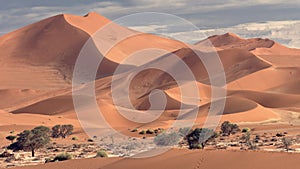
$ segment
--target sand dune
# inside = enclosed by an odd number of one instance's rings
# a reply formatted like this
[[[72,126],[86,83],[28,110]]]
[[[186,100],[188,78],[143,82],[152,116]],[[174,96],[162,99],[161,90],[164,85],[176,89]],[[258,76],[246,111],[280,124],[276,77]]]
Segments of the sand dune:
[[[294,67],[284,68],[273,68],[274,61],[259,56],[256,51],[261,48],[270,50],[275,47],[273,41],[268,40],[256,39],[245,40],[231,33],[225,35],[215,36],[208,38],[218,49],[218,54],[224,67],[229,89],[234,90],[248,90],[263,91],[271,89],[277,86],[284,86],[286,82],[282,79],[288,80],[293,79],[287,76],[297,77],[298,68]],[[134,52],[151,47],[159,46],[163,43],[163,48],[171,53],[162,56],[138,67],[120,64],[120,66],[128,66],[127,70],[134,70],[153,65],[161,64],[170,65],[170,69],[177,66],[175,61],[171,66],[168,58],[174,54],[183,60],[192,71],[198,81],[198,88],[202,97],[201,101],[198,105],[209,104],[211,93],[210,87],[199,82],[209,83],[207,73],[203,64],[191,49],[186,48],[183,43],[147,34],[138,34],[123,41],[110,50],[101,64],[102,69],[99,70],[101,80],[96,83],[97,89],[97,96],[103,100],[107,100],[109,105],[107,109],[111,109],[113,103],[111,99],[110,88],[110,75],[124,58]],[[178,110],[182,102],[179,90],[175,81],[170,75],[161,71],[149,69],[140,73],[135,77],[131,83],[130,92],[131,101],[135,108],[145,110],[149,108],[149,95],[153,89],[157,89],[164,90],[167,97],[167,106],[164,110]],[[95,33],[97,28],[105,26],[110,21],[93,12],[84,17],[68,15],[61,15],[53,17],[24,28],[23,29],[34,29],[30,27],[49,25],[47,30],[59,31],[58,28],[52,28],[50,26],[58,23],[66,25],[68,29],[71,29],[79,34],[82,40],[78,39],[76,44],[65,43],[69,45],[77,45],[79,49],[91,34]],[[53,96],[43,97],[30,102],[33,98],[27,97],[27,103],[10,111],[14,113],[28,113],[54,115],[69,112],[74,112],[71,96],[69,92]],[[275,96],[270,94],[256,94],[260,96],[231,94],[229,95],[236,95],[239,97],[228,98],[224,113],[225,116],[235,114],[250,112],[254,114],[265,107],[274,108],[284,108],[295,106],[295,102],[287,104],[284,103],[274,106],[278,103],[270,103],[264,99],[255,99],[259,97],[267,98]],[[56,67],[64,67],[66,64],[70,71],[79,51],[72,51],[64,62],[59,61],[60,57],[51,55],[53,63]],[[112,23],[113,30],[126,31],[133,31]],[[43,64],[50,67],[44,58],[42,57],[35,60],[36,64]],[[212,53],[202,53],[202,57],[207,60]],[[61,77],[56,79],[63,79],[63,82],[67,82],[65,72]],[[53,81],[53,77],[51,84],[58,88],[63,88]],[[272,76],[274,73],[275,77],[266,82],[266,77]],[[152,38],[154,38],[149,44],[145,43],[140,43]],[[38,33],[32,33],[27,39],[33,38]],[[87,27],[93,22],[98,22],[92,27]],[[22,34],[22,29],[15,32],[15,34]],[[45,34],[42,38],[52,41]],[[37,54],[28,55],[29,58],[36,57]],[[40,89],[37,87],[29,86],[25,88]],[[68,90],[68,83],[62,86]],[[266,120],[268,115],[258,120]],[[282,98],[291,98],[288,94]],[[201,41],[196,45],[200,45],[205,42]],[[105,115],[109,120],[111,115]],[[294,101],[299,98],[295,95]],[[99,45],[96,41],[94,47]],[[17,35],[12,34],[12,39]],[[254,80],[260,83],[252,83]],[[113,120],[113,124],[119,121]],[[63,46],[61,49],[70,47]],[[7,39],[5,35],[2,39]],[[24,48],[22,52],[27,52]],[[188,103],[183,103],[187,107]],[[14,61],[13,56],[10,60]],[[129,48],[124,46],[134,47]],[[25,59],[24,64],[27,64]]]
[[[281,85],[297,80],[299,76],[299,71],[300,69],[297,67],[277,68],[271,67],[270,68],[259,71],[251,74],[228,84],[228,88],[230,89],[245,90],[264,91],[275,87]]]
[[[231,33],[213,36],[194,45],[189,45],[175,40],[135,31],[116,24],[96,13],[90,13],[86,16],[58,15],[30,25],[0,37],[0,95],[2,99],[0,106],[1,127],[6,133],[13,128],[18,131],[40,125],[52,126],[57,123],[72,123],[80,134],[84,135],[73,106],[71,81],[74,66],[80,52],[85,43],[91,38],[90,53],[96,56],[93,61],[88,59],[87,63],[95,63],[101,60],[97,56],[104,57],[94,81],[77,86],[76,91],[95,83],[95,96],[97,105],[108,123],[115,129],[128,134],[130,129],[137,127],[147,128],[168,127],[177,120],[181,120],[190,116],[192,111],[188,111],[180,117],[177,117],[182,104],[184,109],[194,108],[199,109],[196,121],[196,126],[201,126],[206,119],[211,105],[212,89],[219,90],[224,88],[210,86],[209,76],[203,61],[214,64],[213,58],[217,53],[223,66],[227,84],[227,98],[221,121],[227,120],[238,123],[246,122],[255,125],[278,119],[285,122],[277,111],[289,110],[293,113],[300,113],[300,92],[299,88],[300,66],[300,50],[288,48],[268,39],[244,39]],[[149,159],[122,159],[114,158],[106,160],[92,159],[43,165],[43,168],[82,166],[86,163],[90,164],[90,168],[96,167],[111,168],[141,168],[141,166],[150,168],[193,168],[197,166],[220,168],[222,163],[212,162],[218,159],[226,163],[229,169],[233,164],[229,163],[231,159],[242,155],[238,152],[188,152],[184,150],[173,150],[167,154]],[[241,168],[263,168],[267,167],[282,168],[280,160],[290,160],[286,154],[248,153],[243,153],[244,158],[237,164],[245,165]],[[157,111],[164,112],[150,123],[139,123],[123,117],[117,110],[122,110],[133,113],[138,117],[149,115],[155,117]],[[90,107],[92,96],[83,94],[84,101],[81,106],[85,107],[85,118],[95,111]],[[166,108],[155,107],[151,114],[145,111],[150,107],[151,93],[155,103],[162,103],[162,97],[166,97]],[[195,85],[190,94],[199,94],[201,98],[183,97],[179,87],[188,88],[191,84]],[[113,86],[123,94],[113,99],[112,80],[116,80]],[[263,164],[259,160],[269,160],[266,156],[274,156],[278,161]],[[260,162],[260,167],[257,162],[250,166],[245,159],[252,159]],[[200,155],[205,155],[205,161],[199,164]],[[210,43],[215,46],[216,50],[207,50]],[[124,70],[113,75],[117,67]],[[127,105],[128,98],[133,107]],[[175,75],[179,77],[180,81],[176,81]],[[97,32],[101,27],[103,31]],[[125,88],[128,83],[129,90]],[[190,158],[182,158],[183,155]],[[152,93],[156,90],[161,92]],[[229,161],[224,160],[225,156]],[[200,60],[196,53],[200,55]],[[182,162],[186,159],[191,160]]]
[[[70,96],[63,96],[53,97],[49,99],[44,100],[29,106],[16,110],[15,110],[11,112],[16,114],[19,113],[24,113],[41,114],[52,115],[64,113],[69,111],[74,110],[72,98],[72,96],[68,95]]]
[[[300,80],[296,80],[294,81],[288,82],[284,84],[277,86],[268,90],[268,91],[273,92],[282,93],[291,94],[295,94],[299,95],[300,93],[299,87],[300,81]]]
[[[266,107],[271,108],[276,108],[295,107],[299,107],[300,105],[300,97],[299,95],[295,95],[278,93],[256,92],[258,91],[236,91],[234,92],[229,92],[229,95],[243,97],[243,98],[247,98],[256,102]]]
[[[206,41],[210,41],[214,47],[215,46],[219,50],[236,48],[243,49],[250,51],[254,50],[258,48],[269,48],[273,46],[275,42],[271,40],[267,39],[256,38],[252,39],[244,39],[240,37],[235,34],[231,33],[227,33],[223,35],[216,35],[209,37],[208,38],[208,39],[195,43],[197,44],[195,45],[200,47],[204,45],[207,45],[208,42]]]

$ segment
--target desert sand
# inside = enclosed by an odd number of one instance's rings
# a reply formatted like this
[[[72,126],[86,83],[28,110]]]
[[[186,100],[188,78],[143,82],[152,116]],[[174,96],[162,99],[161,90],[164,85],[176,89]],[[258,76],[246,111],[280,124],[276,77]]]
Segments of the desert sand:
[[[194,127],[202,126],[206,118],[211,102],[211,88],[207,72],[203,64],[188,46],[201,50],[205,49],[210,42],[214,46],[224,67],[227,86],[227,99],[221,122],[228,120],[246,127],[251,126],[255,128],[262,126],[269,127],[258,131],[277,130],[277,126],[285,125],[285,131],[295,132],[300,124],[300,90],[299,86],[300,78],[300,50],[283,46],[272,40],[259,38],[249,39],[244,39],[232,33],[212,36],[198,43],[188,45],[179,41],[155,35],[138,32],[116,24],[96,13],[90,13],[84,16],[64,15],[57,15],[14,31],[0,37],[0,95],[1,99],[0,108],[0,138],[0,146],[9,145],[9,142],[3,138],[11,131],[19,132],[40,125],[51,127],[57,124],[69,123],[75,125],[75,131],[74,135],[83,141],[89,138],[82,129],[73,106],[72,93],[72,74],[76,60],[82,47],[89,38],[101,28],[106,30],[96,37],[100,40],[95,42],[95,46],[104,45],[99,51],[105,57],[97,73],[95,81],[95,92],[98,105],[108,123],[114,128],[128,135],[132,135],[129,130],[135,128],[167,128],[175,122],[182,103],[186,107],[190,106],[191,102],[182,99],[180,88],[192,82],[187,81],[179,86],[169,74],[156,69],[148,69],[136,75],[131,82],[129,90],[131,103],[135,109],[144,111],[150,107],[149,96],[153,89],[159,89],[165,94],[167,101],[163,114],[157,119],[149,123],[143,124],[130,121],[118,113],[116,106],[127,109],[114,103],[112,99],[111,84],[114,72],[118,66],[124,66],[126,71],[118,76],[119,82],[117,87],[122,87],[127,78],[133,72],[146,66],[167,64],[169,58],[175,53],[190,69],[196,80],[196,85],[201,99],[193,105],[199,109],[197,119]],[[128,159],[118,158],[77,160],[59,163],[43,165],[43,168],[146,168],[257,168],[293,168],[300,156],[295,154],[253,152],[201,151],[173,150],[165,154],[148,159]],[[151,61],[144,63],[143,54],[137,55],[136,64],[123,63],[129,56],[150,48],[160,50],[151,52],[154,56]],[[129,34],[135,35],[120,41],[109,50],[105,51],[105,45],[109,45]],[[212,53],[204,51],[203,55],[208,58]],[[42,166],[31,167],[36,169]],[[177,62],[172,66],[177,67]],[[68,144],[74,143],[68,140]]]
[[[280,168],[294,169],[298,164],[297,162],[300,158],[300,156],[296,154],[266,153],[267,152],[238,152],[216,151],[201,151],[197,150],[193,151],[181,150],[172,150],[166,153],[152,158],[142,159],[122,159],[118,158],[102,159],[95,159],[75,160],[64,162],[27,167],[22,167],[22,169],[34,169],[43,168],[48,169],[59,168],[74,169],[72,168],[89,169],[116,169],[127,168],[136,169],[143,168],[147,169],[160,168],[188,169],[212,168],[236,169],[241,168],[246,169],[261,168],[265,168],[282,169]]]

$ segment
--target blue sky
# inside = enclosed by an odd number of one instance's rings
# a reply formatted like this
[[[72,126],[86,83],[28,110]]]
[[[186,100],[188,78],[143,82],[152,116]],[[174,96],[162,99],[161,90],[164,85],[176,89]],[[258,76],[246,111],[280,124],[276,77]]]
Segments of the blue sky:
[[[268,23],[271,21],[280,21],[278,22],[271,22],[273,25],[285,23],[281,21],[300,21],[300,0],[289,1],[283,0],[244,0],[240,1],[234,0],[215,0],[211,1],[207,0],[119,0],[111,1],[103,0],[101,1],[87,0],[5,0],[0,0],[0,35],[11,31],[26,25],[57,14],[68,13],[79,15],[83,15],[91,11],[94,11],[112,20],[116,19],[125,15],[140,12],[161,12],[176,15],[185,19],[191,22],[197,26],[202,30],[209,30],[210,33],[217,33],[239,26],[238,30],[240,35],[247,37],[258,36],[273,36],[269,29],[264,24],[264,31],[253,31],[249,32],[241,30],[243,25],[255,24]],[[298,22],[290,22],[285,25],[284,31],[289,31],[292,37],[297,38],[300,34],[296,27],[299,27]],[[278,38],[276,34],[276,39],[291,46],[296,46],[300,42],[294,40]],[[278,31],[278,26],[273,26]],[[233,28],[229,30],[235,31]]]

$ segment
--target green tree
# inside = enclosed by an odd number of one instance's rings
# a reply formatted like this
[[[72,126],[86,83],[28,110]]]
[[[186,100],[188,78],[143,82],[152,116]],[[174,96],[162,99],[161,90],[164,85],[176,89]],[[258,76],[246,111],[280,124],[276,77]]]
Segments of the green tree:
[[[22,132],[18,134],[17,143],[19,146],[19,148],[25,151],[31,151],[32,153],[32,157],[36,156],[35,155],[35,150],[43,147],[50,142],[50,136],[49,138],[50,129],[44,126],[40,126],[30,130],[25,130]]]
[[[62,125],[61,128],[61,134],[60,134],[62,138],[66,138],[67,136],[71,135],[74,129],[73,125],[69,124],[67,125]]]
[[[223,135],[228,136],[231,134],[235,134],[237,131],[240,131],[239,126],[236,124],[231,123],[228,121],[226,121],[222,123],[221,127],[221,131]]]
[[[186,138],[188,142],[189,146],[190,149],[201,148],[203,149],[207,143],[207,142],[212,140],[217,137],[218,137],[218,134],[211,129],[203,128],[196,128],[187,135]]]
[[[73,125],[69,124],[65,125],[56,125],[53,127],[52,128],[52,137],[54,138],[58,138],[60,137],[65,138],[70,135],[71,135],[74,129]]]
[[[292,144],[292,143],[291,139],[285,138],[285,136],[282,140],[283,145],[287,152],[289,151],[290,147]]]
[[[57,138],[60,137],[60,133],[61,125],[54,125],[56,126],[52,127],[52,136],[53,138]]]

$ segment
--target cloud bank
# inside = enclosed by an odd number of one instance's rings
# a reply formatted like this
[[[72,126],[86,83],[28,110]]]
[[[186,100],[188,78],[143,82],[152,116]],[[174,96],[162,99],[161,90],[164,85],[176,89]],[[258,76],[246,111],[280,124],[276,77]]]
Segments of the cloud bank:
[[[182,0],[119,0],[112,1],[106,0],[101,1],[91,0],[58,0],[28,0],[24,1],[14,0],[0,0],[0,35],[45,18],[62,13],[69,13],[79,15],[83,15],[91,11],[94,11],[112,20],[116,19],[123,16],[139,12],[160,12],[172,14],[178,16],[187,20],[194,24],[202,30],[199,31],[208,35],[215,34],[220,34],[226,32],[233,32],[245,37],[269,37],[291,47],[299,47],[299,32],[296,27],[299,27],[300,13],[300,0],[289,1],[281,0],[246,0],[242,1],[232,0],[220,0],[208,1],[198,0],[194,1]],[[204,37],[196,36],[184,37],[184,33],[174,26],[155,23],[148,23],[147,29],[154,29],[152,32],[158,31],[160,33],[165,31],[170,32],[186,41],[193,42]],[[139,26],[141,27],[146,25],[129,25],[135,27]]]

